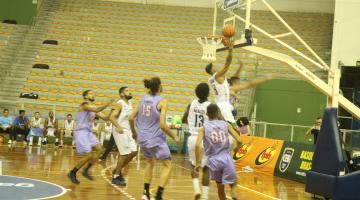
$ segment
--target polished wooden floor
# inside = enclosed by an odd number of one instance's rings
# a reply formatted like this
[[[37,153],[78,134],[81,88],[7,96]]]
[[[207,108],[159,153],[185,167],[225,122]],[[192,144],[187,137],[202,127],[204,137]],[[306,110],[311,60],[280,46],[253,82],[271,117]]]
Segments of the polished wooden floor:
[[[0,147],[0,159],[2,162],[2,171],[3,175],[11,175],[37,179],[55,183],[63,186],[68,189],[67,193],[57,199],[93,199],[100,200],[105,199],[109,200],[116,199],[140,199],[143,187],[143,169],[145,163],[141,162],[139,171],[135,162],[131,163],[127,175],[128,183],[128,187],[116,187],[110,184],[111,170],[116,160],[115,152],[109,156],[107,161],[96,165],[93,169],[92,172],[96,179],[92,181],[85,180],[79,173],[78,178],[82,184],[74,185],[70,183],[66,176],[69,170],[79,158],[71,147],[65,147],[62,149],[57,149],[50,145],[41,148],[37,147],[18,147],[11,151],[5,144]],[[239,199],[243,200],[274,199],[284,199],[294,200],[311,199],[311,195],[305,193],[303,184],[271,176],[253,173],[239,173],[238,177]],[[193,192],[188,163],[183,155],[174,155],[173,159],[174,163],[174,167],[172,175],[168,185],[165,191],[165,199],[170,200],[188,200],[193,199]],[[210,200],[216,200],[216,191],[215,184],[212,182],[210,192]],[[154,193],[156,189],[157,179],[155,178],[151,187]],[[160,171],[159,165],[154,169],[156,178]]]

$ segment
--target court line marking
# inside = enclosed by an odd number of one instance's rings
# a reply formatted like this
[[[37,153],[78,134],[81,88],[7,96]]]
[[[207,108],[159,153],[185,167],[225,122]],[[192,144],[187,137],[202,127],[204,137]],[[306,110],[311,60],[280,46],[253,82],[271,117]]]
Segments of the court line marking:
[[[265,194],[251,189],[238,184],[237,186],[240,188],[245,189],[243,190],[247,190],[256,194],[269,198],[275,200],[281,200],[281,199]],[[192,171],[189,169],[174,163],[172,164],[175,165],[188,171]]]
[[[67,191],[67,189],[60,185],[53,183],[41,180],[29,178],[14,176],[7,175],[3,175],[3,176],[12,177],[18,178],[31,180],[45,183],[52,185],[53,185],[62,189],[62,192],[59,194],[53,196],[41,198],[31,199],[28,200],[36,200],[49,199],[58,197],[64,195]]]
[[[275,197],[262,193],[255,190],[253,190],[251,189],[238,184],[237,186],[245,190],[248,190],[249,191],[265,197],[275,200],[282,200],[280,199]]]
[[[131,200],[136,200],[133,196],[128,193],[123,189],[111,183],[111,182],[107,177],[105,173],[107,170],[115,166],[116,165],[111,165],[105,168],[101,171],[101,175],[105,180],[107,182],[114,188],[122,194]]]

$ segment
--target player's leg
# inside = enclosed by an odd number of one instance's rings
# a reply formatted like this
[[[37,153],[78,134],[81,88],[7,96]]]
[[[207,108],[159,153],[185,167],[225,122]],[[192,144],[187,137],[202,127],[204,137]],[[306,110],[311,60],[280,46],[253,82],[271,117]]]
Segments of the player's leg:
[[[92,156],[90,152],[85,154],[84,154],[83,158],[81,158],[71,171],[68,174],[68,176],[72,183],[77,184],[81,183],[77,180],[76,175],[79,169],[80,169],[86,164],[90,161],[91,157]]]
[[[90,180],[91,180],[95,179],[90,175],[90,170],[96,163],[98,159],[98,158],[102,152],[102,148],[100,144],[94,144],[96,145],[92,147],[93,151],[91,153],[89,161],[85,166],[84,171],[83,169],[82,175],[86,178]]]
[[[237,193],[238,190],[237,185],[236,181],[235,183],[231,184],[230,183],[231,193],[232,200],[237,200],[238,192]]]
[[[123,168],[126,164],[126,162],[130,154],[125,155],[121,155],[119,154],[117,165],[114,171],[113,176],[112,183],[118,185],[123,186],[127,185],[126,184],[125,180],[122,175],[122,170]]]
[[[225,188],[223,184],[218,182],[217,181],[218,196],[219,200],[226,200]]]
[[[147,158],[147,162],[144,173],[144,190],[142,200],[150,200],[150,186],[152,178],[154,165],[155,165],[155,159],[151,158]],[[145,155],[145,152],[144,153]]]
[[[54,146],[55,144],[55,146],[59,146],[60,142],[59,144],[59,136],[58,132],[59,132],[55,127],[53,130],[53,134],[55,138]]]
[[[203,174],[202,179],[202,199],[208,199],[209,188],[210,182],[210,169],[206,166],[204,166],[202,170]]]
[[[231,196],[233,200],[236,200],[237,198],[237,179],[235,166],[230,155],[226,155],[228,156],[222,161],[224,162],[223,167],[224,165],[223,172],[222,183],[225,184],[230,184],[231,190]]]
[[[126,182],[122,174],[122,171],[125,166],[133,159],[137,152],[137,147],[134,140],[130,140],[130,134],[126,132],[122,134],[120,134],[115,131],[114,131],[111,136],[112,136],[116,144],[119,154],[117,165],[114,171],[113,176],[112,183],[118,185],[125,186]]]
[[[195,199],[200,199],[201,195],[199,180],[199,175],[195,170],[195,164],[196,160],[195,155],[195,146],[197,138],[196,136],[192,135],[188,138],[188,144],[189,160],[191,164],[191,175],[193,186],[194,191],[195,195]]]
[[[59,148],[60,146],[60,149],[63,145],[63,143],[65,132],[65,130],[63,129],[59,129],[58,131],[60,142]]]
[[[108,155],[111,151],[113,148],[115,144],[115,141],[113,136],[112,134],[108,143],[105,151],[99,159],[103,161],[106,160],[106,159]]]
[[[155,147],[155,157],[157,160],[161,160],[162,164],[161,172],[160,177],[159,184],[155,199],[158,200],[162,200],[162,196],[164,192],[165,187],[168,182],[172,169],[172,167],[171,154],[166,142],[164,142]]]

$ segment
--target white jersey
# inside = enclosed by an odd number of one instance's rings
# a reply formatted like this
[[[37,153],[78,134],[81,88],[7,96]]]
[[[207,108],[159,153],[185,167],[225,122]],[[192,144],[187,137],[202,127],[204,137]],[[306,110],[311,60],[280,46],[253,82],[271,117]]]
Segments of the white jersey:
[[[112,132],[113,126],[112,124],[108,125],[105,123],[104,126],[104,130],[107,131],[105,132],[110,134]]]
[[[71,120],[69,124],[68,120],[65,120],[64,126],[65,130],[73,130],[74,128],[74,120]]]
[[[35,119],[37,118],[34,117],[30,120],[32,121],[32,125],[33,127],[44,128],[44,126],[42,122],[42,118]]]
[[[129,119],[128,119],[133,110],[131,101],[127,101],[129,102],[127,103],[123,100],[118,100],[120,101],[116,102],[122,106],[121,112],[117,120],[121,127],[122,127],[128,131],[132,130],[130,128]]]
[[[216,73],[211,77],[209,79],[209,83],[213,90],[215,94],[215,102],[218,103],[229,102],[230,104],[230,87],[226,77],[225,78],[224,82],[221,84],[216,81],[215,77]]]
[[[207,110],[207,107],[212,103],[208,101],[206,101],[202,103],[199,102],[198,99],[196,99],[191,102],[189,109],[187,121],[188,121],[189,131],[191,134],[192,135],[197,135],[198,133],[199,127],[200,129],[207,120],[208,122],[208,118],[206,114]]]

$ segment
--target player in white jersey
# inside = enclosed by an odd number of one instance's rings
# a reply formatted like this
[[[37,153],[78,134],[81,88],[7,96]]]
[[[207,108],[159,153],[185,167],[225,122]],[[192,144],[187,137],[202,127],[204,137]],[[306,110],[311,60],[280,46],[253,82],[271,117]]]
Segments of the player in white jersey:
[[[72,115],[73,114],[67,114],[67,118],[64,122],[62,133],[61,135],[64,137],[71,137],[72,139],[72,146],[74,147],[75,145],[74,134],[76,126],[76,122],[73,120]],[[61,145],[63,145],[63,138],[61,138],[61,142],[60,140]]]
[[[118,123],[118,125],[123,129],[120,132],[114,129],[112,133],[119,152],[118,162],[113,174],[112,183],[117,185],[124,186],[126,185],[126,181],[122,175],[122,170],[137,154],[137,145],[134,139],[130,128],[129,119],[128,119],[133,110],[132,103],[131,104],[132,95],[128,87],[121,87],[119,90],[119,94],[121,99],[117,102],[118,106],[113,110],[110,116],[110,120],[114,123]]]
[[[232,56],[233,42],[229,45],[229,50],[224,67],[220,70],[218,70],[214,67],[212,63],[208,64],[205,69],[206,72],[212,76],[209,79],[209,83],[213,90],[215,94],[215,101],[220,109],[222,116],[224,120],[230,123],[236,128],[236,122],[232,112],[234,109],[230,99],[231,95],[233,95],[242,90],[245,90],[254,87],[263,82],[272,78],[259,79],[251,81],[245,84],[240,84],[240,82],[233,81],[235,82],[230,86],[226,74],[232,61]],[[238,77],[242,68],[242,63],[240,62],[240,68],[236,74],[237,80],[241,80]]]
[[[102,128],[100,132],[100,143],[102,147],[104,142],[105,141],[109,141],[113,130],[113,126],[111,122],[110,121],[106,121],[102,127]]]
[[[195,148],[197,139],[198,131],[208,119],[206,113],[207,107],[211,104],[208,100],[209,92],[209,87],[207,83],[201,83],[196,86],[195,92],[198,99],[194,99],[189,105],[186,112],[184,114],[183,118],[183,122],[188,124],[189,130],[191,135],[188,139],[188,143],[187,143],[189,155],[189,159],[191,163],[191,175],[193,182],[193,186],[195,194],[195,200],[201,199],[208,199],[208,193],[210,180],[209,179],[209,170],[207,166],[207,160],[206,156],[203,156],[202,163],[203,174],[202,181],[202,194],[199,186],[199,175],[195,171],[196,158],[195,157]]]
[[[227,46],[229,46],[229,50],[224,67],[222,69],[218,70],[216,69],[212,63],[211,63],[206,66],[205,71],[211,76],[209,79],[209,83],[213,90],[215,94],[215,101],[219,108],[220,108],[221,112],[222,115],[225,120],[233,124],[235,124],[235,120],[232,114],[233,107],[230,103],[230,88],[226,75],[232,61],[233,43],[232,43]]]

